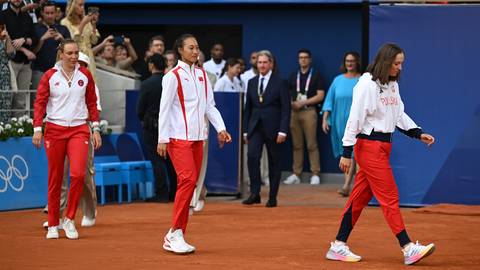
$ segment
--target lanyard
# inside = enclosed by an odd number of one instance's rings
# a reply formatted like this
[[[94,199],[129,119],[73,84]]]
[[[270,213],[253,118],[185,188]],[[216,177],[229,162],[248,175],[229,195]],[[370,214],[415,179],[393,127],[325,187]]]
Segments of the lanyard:
[[[313,71],[313,68],[310,68],[310,71],[306,81],[305,88],[305,93],[307,92],[309,87]],[[296,87],[297,93],[301,92],[300,91],[300,71],[297,72]]]

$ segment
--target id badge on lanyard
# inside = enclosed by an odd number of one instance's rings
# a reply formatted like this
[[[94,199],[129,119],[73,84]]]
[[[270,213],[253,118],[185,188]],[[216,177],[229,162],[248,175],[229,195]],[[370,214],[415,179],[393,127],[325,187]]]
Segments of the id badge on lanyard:
[[[300,86],[300,71],[297,72],[296,87],[297,95],[296,100],[298,101],[303,100],[307,100],[307,91],[308,91],[311,80],[311,79],[313,72],[313,68],[310,68],[310,71],[306,81],[305,88],[305,93],[303,94],[301,93]]]

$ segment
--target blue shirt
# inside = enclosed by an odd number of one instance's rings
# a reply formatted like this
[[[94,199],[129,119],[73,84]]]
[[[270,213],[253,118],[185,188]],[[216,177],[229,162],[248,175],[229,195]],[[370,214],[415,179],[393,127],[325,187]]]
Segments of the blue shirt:
[[[57,48],[60,42],[52,38],[45,40],[45,41],[41,49],[36,54],[36,59],[32,65],[32,69],[44,72],[51,68],[55,65],[57,56]],[[34,26],[34,35],[38,41],[39,39],[47,32],[48,28],[44,23],[39,23]],[[64,37],[64,39],[70,38],[70,32],[65,26],[55,23],[52,27]]]

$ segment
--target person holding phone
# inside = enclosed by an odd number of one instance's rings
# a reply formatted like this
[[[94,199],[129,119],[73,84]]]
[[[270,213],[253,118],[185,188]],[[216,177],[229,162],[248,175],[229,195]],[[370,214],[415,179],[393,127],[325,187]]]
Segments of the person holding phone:
[[[70,31],[70,35],[78,44],[81,52],[85,53],[90,59],[94,59],[94,56],[92,48],[98,41],[100,37],[100,33],[97,29],[97,25],[99,18],[99,9],[90,9],[90,13],[85,13],[85,0],[69,0],[66,9],[66,17],[62,19],[61,24],[67,27]],[[94,60],[89,67],[89,68],[95,80],[96,77],[96,65]]]
[[[32,63],[32,89],[36,89],[42,76],[46,71],[54,66],[56,61],[57,48],[61,41],[70,38],[70,32],[65,26],[58,24],[55,20],[55,16],[56,4],[51,1],[46,1],[41,8],[40,13],[42,21],[34,26],[34,36],[38,41],[37,45],[33,48],[33,52],[37,55],[37,59]]]
[[[174,50],[179,59],[176,67],[171,70],[163,76],[162,85],[163,89],[160,102],[158,122],[158,140],[157,151],[160,156],[165,158],[168,152],[177,173],[177,190],[173,210],[173,218],[171,227],[165,237],[163,246],[165,250],[180,254],[195,252],[195,247],[188,244],[184,239],[186,229],[189,216],[189,207],[200,172],[202,161],[204,140],[206,139],[204,129],[206,119],[210,121],[218,133],[217,137],[220,147],[232,140],[231,136],[227,131],[221,115],[215,105],[214,97],[211,85],[207,78],[205,70],[196,66],[199,54],[199,46],[196,38],[190,34],[183,34],[174,42]]]

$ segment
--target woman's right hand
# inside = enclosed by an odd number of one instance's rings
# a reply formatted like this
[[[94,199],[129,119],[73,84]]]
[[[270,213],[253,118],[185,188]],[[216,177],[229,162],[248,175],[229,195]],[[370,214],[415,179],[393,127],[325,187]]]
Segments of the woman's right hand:
[[[166,158],[167,152],[167,144],[165,143],[158,143],[157,148],[157,152],[162,158]]]
[[[322,124],[322,129],[325,134],[328,134],[330,128],[327,122],[328,121],[323,121]]]
[[[38,131],[34,133],[32,138],[32,142],[35,147],[39,149],[41,148],[41,144],[43,135],[41,131]]]
[[[343,171],[341,172],[348,173],[350,169],[350,168],[352,165],[352,159],[350,158],[341,157],[339,164],[339,168]]]

